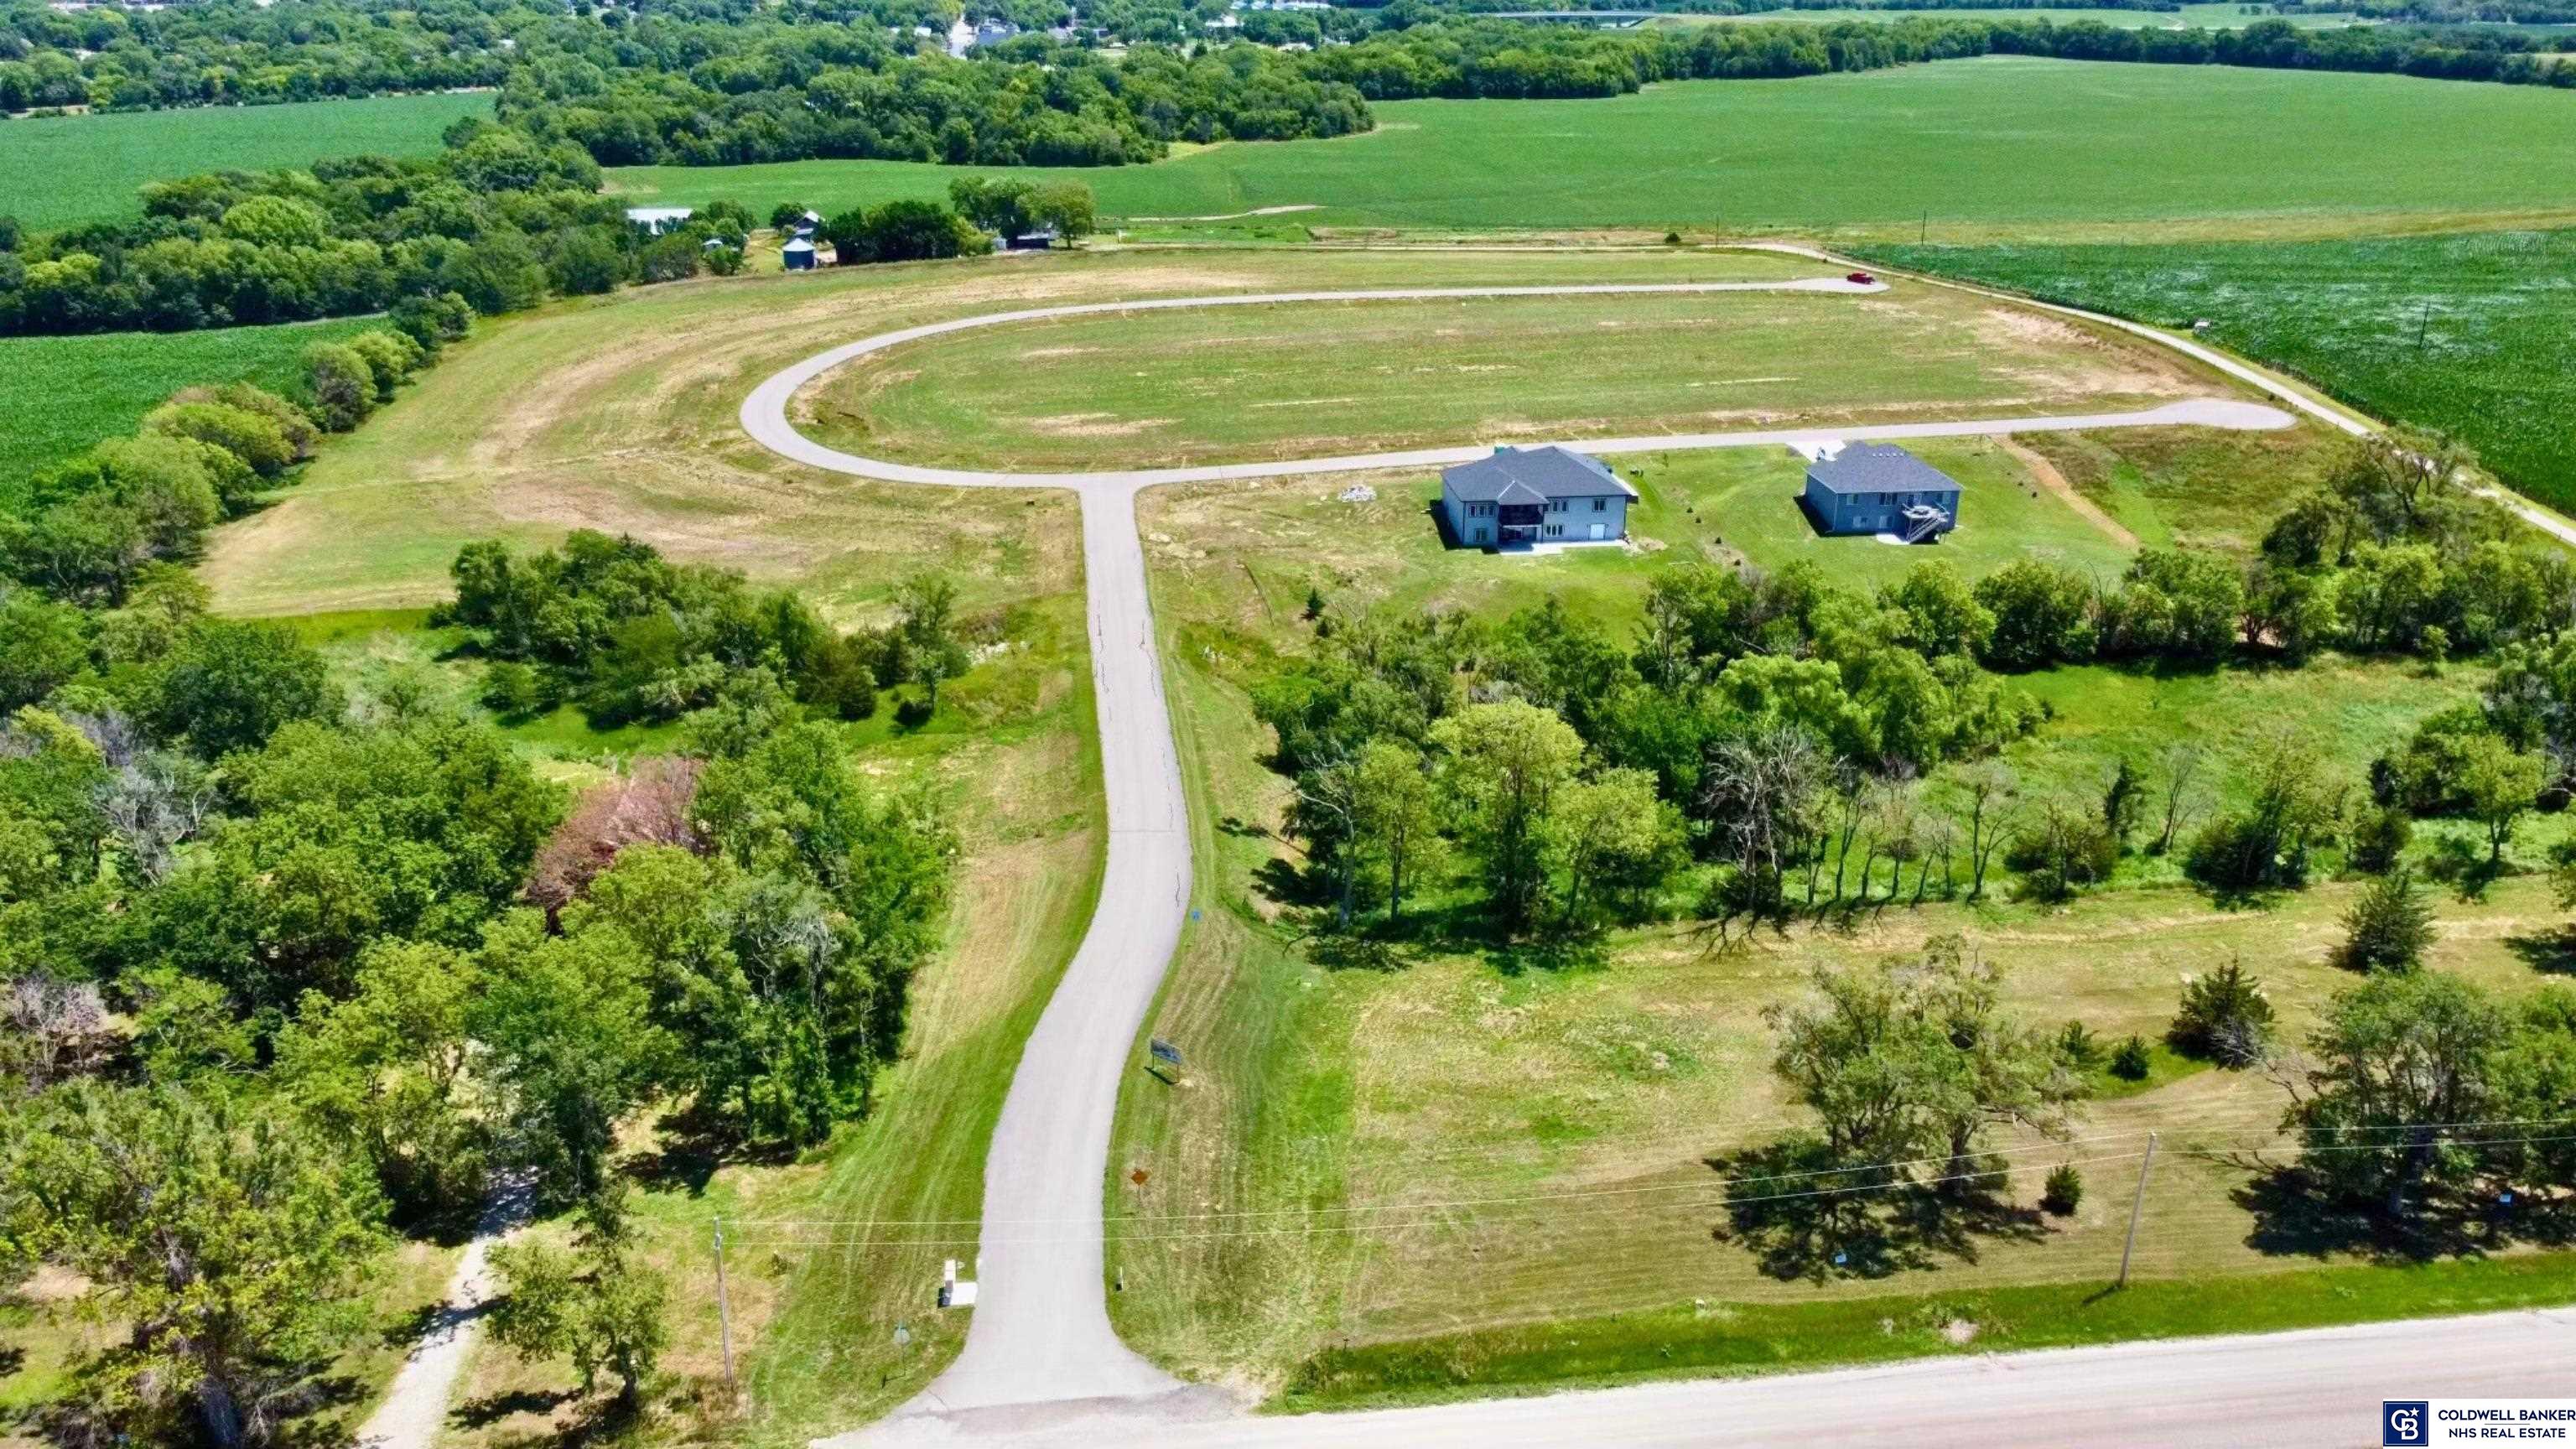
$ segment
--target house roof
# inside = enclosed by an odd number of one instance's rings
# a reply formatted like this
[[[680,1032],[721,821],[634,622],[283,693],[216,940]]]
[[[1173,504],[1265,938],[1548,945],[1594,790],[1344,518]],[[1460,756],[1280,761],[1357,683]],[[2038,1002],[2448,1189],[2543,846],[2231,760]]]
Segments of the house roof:
[[[1868,443],[1845,446],[1835,457],[1810,463],[1806,476],[1826,489],[1839,494],[1890,491],[1959,491],[1960,484],[1897,445]]]
[[[786,243],[781,249],[783,253],[809,253],[815,250],[813,243],[809,240],[800,237]]]
[[[1536,505],[1555,498],[1594,497],[1616,494],[1635,499],[1638,493],[1592,457],[1560,447],[1551,446],[1528,450],[1500,447],[1491,456],[1445,469],[1442,476],[1445,488],[1465,501]]]

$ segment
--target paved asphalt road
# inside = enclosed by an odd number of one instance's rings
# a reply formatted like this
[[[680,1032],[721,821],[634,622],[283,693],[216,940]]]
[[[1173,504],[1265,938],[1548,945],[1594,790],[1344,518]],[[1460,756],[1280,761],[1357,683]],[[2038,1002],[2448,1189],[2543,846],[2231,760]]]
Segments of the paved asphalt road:
[[[850,1442],[895,1449],[971,1444],[1001,1449],[1118,1444],[1174,1449],[1516,1449],[1576,1445],[1631,1449],[1799,1444],[1837,1449],[1996,1449],[1996,1445],[2200,1449],[2376,1445],[2381,1399],[2576,1397],[2576,1311],[2551,1310],[2262,1335],[2159,1341],[2046,1352],[1960,1356],[1822,1373],[1654,1384],[1611,1390],[1330,1415],[1242,1417],[1178,1424],[1115,1405],[1063,1410],[1042,1424],[998,1414],[962,1422],[896,1421]]]
[[[741,406],[741,424],[755,440],[790,459],[850,475],[917,484],[984,487],[1069,487],[1083,504],[1090,630],[1112,837],[1102,899],[1089,931],[1022,1055],[989,1152],[983,1221],[1051,1223],[1046,1244],[992,1237],[975,1271],[980,1295],[960,1359],[896,1418],[904,1431],[987,1420],[998,1410],[1013,1423],[1087,1401],[1152,1402],[1152,1413],[1193,1419],[1227,1408],[1213,1391],[1188,1389],[1129,1350],[1109,1328],[1103,1292],[1102,1199],[1117,1086],[1178,937],[1191,879],[1184,796],[1155,647],[1133,500],[1140,489],[1165,483],[1444,465],[1484,455],[1479,445],[1257,464],[1084,473],[1020,474],[915,467],[843,453],[802,437],[787,418],[793,394],[828,370],[870,353],[953,332],[1072,315],[1183,308],[1486,296],[1787,290],[1867,294],[1884,285],[1821,277],[1787,282],[1339,291],[1173,298],[1028,309],[962,318],[880,334],[819,353],[762,382]],[[1969,435],[2175,424],[2254,429],[2289,426],[2287,413],[2241,400],[2199,399],[2136,412],[1585,440],[1592,453],[1767,445],[1809,440]]]

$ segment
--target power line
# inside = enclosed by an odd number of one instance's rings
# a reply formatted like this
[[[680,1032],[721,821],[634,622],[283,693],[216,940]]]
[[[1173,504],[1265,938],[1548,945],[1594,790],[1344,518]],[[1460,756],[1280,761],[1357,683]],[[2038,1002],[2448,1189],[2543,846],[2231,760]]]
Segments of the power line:
[[[1376,1204],[1350,1204],[1169,1213],[1120,1214],[1120,1222],[1206,1221],[1342,1213],[1421,1211],[1566,1202],[1609,1197],[1627,1197],[1878,1172],[1955,1160],[1951,1153],[1778,1173],[1620,1187],[1590,1188],[1506,1196]],[[734,1218],[736,1227],[851,1227],[855,1228],[1038,1227],[1085,1221],[1071,1218],[982,1219],[978,1218],[809,1218],[803,1217]],[[2576,1124],[2576,1116],[2545,1119],[2501,1119],[2290,1128],[2275,1131],[2312,1133],[2393,1132],[2511,1126],[2546,1126]],[[2145,1138],[2152,1129],[2139,1128],[1970,1153],[1981,1158],[2060,1153],[2072,1147]],[[2242,1150],[2258,1150],[2267,1144],[2254,1144]]]
[[[1418,1229],[1470,1225],[1453,1216],[1394,1222],[1377,1221],[1224,1227],[1177,1233],[1122,1233],[1105,1221],[1101,1233],[1050,1237],[853,1240],[836,1236],[784,1237],[745,1242],[747,1246],[833,1247],[848,1250],[1070,1245],[1095,1241],[1131,1243],[1204,1241],[1259,1236],[1389,1233]],[[2105,1153],[2045,1163],[1986,1169],[1921,1179],[1899,1178],[1880,1183],[1808,1189],[1771,1194],[1666,1200],[1653,1206],[1703,1210],[1826,1197],[1848,1198],[1983,1179],[2006,1178],[2068,1166],[2086,1166],[2143,1159],[2144,1152]],[[2536,1137],[2516,1136],[2452,1141],[2453,1147],[2576,1141],[2576,1133]],[[2391,1143],[2301,1145],[2289,1149],[2303,1154],[2387,1150]],[[1431,1212],[1480,1203],[1389,1204],[1384,1211]],[[1578,1197],[1572,1211],[1600,1211],[1628,1204],[1603,1201],[1598,1194]],[[1518,1199],[1506,1205],[1523,1210],[1561,1200]],[[1725,1184],[1694,1183],[1673,1185],[1705,1192]],[[1882,1164],[1867,1164],[1849,1171],[1867,1171]]]

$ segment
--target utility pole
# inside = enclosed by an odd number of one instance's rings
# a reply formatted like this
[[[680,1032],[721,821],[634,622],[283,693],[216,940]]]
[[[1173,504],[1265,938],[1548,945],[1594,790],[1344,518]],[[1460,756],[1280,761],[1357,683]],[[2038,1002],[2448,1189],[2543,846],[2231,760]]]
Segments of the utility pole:
[[[2156,1134],[2151,1131],[2144,1155],[2125,1242],[2117,1287],[2125,1289],[2129,1278],[2131,1258],[2134,1250],[2146,1190],[2158,1139]]]
[[[713,1240],[720,1325],[720,1336],[724,1376],[730,1394],[736,1388],[724,1259],[724,1236],[719,1215],[713,1223]]]
[[[1928,242],[1928,208],[1922,215],[1918,236],[1918,246]]]

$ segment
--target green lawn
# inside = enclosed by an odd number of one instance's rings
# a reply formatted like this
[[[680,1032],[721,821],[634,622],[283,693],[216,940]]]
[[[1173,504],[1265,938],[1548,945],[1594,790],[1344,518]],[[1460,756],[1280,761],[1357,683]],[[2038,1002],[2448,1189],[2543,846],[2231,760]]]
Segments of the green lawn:
[[[1648,456],[1648,461],[1618,459],[1622,470],[1644,469],[1635,480],[1655,508],[1650,522],[1641,510],[1640,528],[1687,556],[1694,541],[1715,557],[1739,556],[1766,570],[1807,561],[1846,586],[1891,583],[1919,564],[1938,558],[1974,578],[2024,558],[2037,558],[2108,579],[2126,567],[2131,549],[2035,483],[2026,465],[2003,445],[1987,439],[1943,439],[1908,444],[1910,450],[1964,485],[1957,528],[1932,546],[1900,547],[1863,537],[1820,536],[1794,501],[1803,488],[1805,461],[1783,448],[1758,448]]]
[[[297,359],[307,346],[382,326],[378,319],[359,319],[169,334],[136,333],[0,339],[0,455],[0,509],[16,502],[28,474],[72,456],[97,442],[128,431],[172,393],[186,386],[248,381],[277,390],[287,389],[298,376]]]
[[[876,354],[826,377],[809,400],[815,435],[843,446],[922,463],[1028,469],[1172,465],[1382,451],[1426,444],[1729,430],[1814,423],[2125,409],[2222,390],[2167,352],[1917,284],[1870,297],[1794,292],[1493,298],[1193,309],[1090,316],[969,331]],[[1689,266],[1694,279],[1813,275],[1813,266],[1763,256],[1713,257]]]
[[[0,124],[0,215],[13,215],[26,227],[45,229],[135,214],[137,189],[146,182],[213,170],[306,166],[319,159],[370,153],[413,155],[436,151],[442,129],[462,116],[491,114],[489,94],[429,94],[246,107],[209,107],[27,119]]]
[[[2315,383],[2369,413],[2450,431],[2473,446],[2498,474],[2545,503],[2576,507],[2576,230],[2330,241],[2121,246],[1883,247],[1876,251],[1891,263],[1985,282],[2174,327],[2207,318],[2210,341]]]
[[[2454,223],[2466,215],[2568,211],[2576,191],[2576,104],[2553,90],[2362,75],[2208,67],[2170,67],[2000,57],[1795,80],[1678,82],[1614,100],[1381,103],[1376,132],[1332,141],[1222,145],[1151,166],[1069,172],[1097,188],[1103,212],[1119,217],[1206,216],[1281,205],[1320,208],[1276,221],[1331,226],[1491,227],[1700,226],[1826,234],[1928,230],[1935,240],[2072,228],[2119,236],[2143,222],[2266,233]],[[788,198],[829,210],[869,200],[940,195],[957,170],[892,162],[818,161],[735,168],[628,168],[611,171],[611,185],[637,201],[743,200],[759,213]],[[2478,137],[2475,165],[2463,162],[2460,137]]]
[[[2103,1293],[2100,1280],[1946,1294],[1936,1301],[1898,1296],[1798,1305],[1652,1305],[1622,1314],[1323,1351],[1303,1365],[1278,1406],[1293,1411],[1345,1409],[1651,1380],[1832,1367],[1911,1358],[2223,1333],[2275,1332],[2337,1324],[2554,1306],[2576,1300],[2576,1255],[2557,1253],[2436,1263],[2417,1267],[2341,1267],[2210,1280],[2138,1281],[2122,1293]],[[1964,1343],[1951,1336],[1963,1322],[1977,1331]]]

